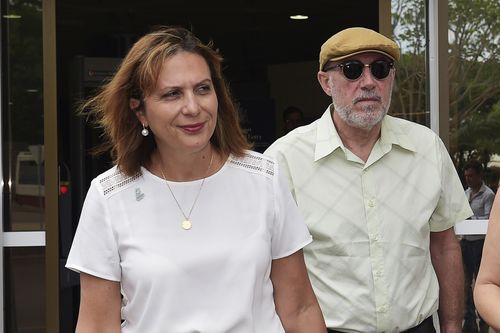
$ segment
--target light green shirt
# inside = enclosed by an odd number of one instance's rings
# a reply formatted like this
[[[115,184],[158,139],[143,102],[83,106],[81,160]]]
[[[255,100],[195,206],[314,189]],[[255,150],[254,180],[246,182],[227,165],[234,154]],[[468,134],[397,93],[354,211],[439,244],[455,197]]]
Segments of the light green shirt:
[[[438,310],[439,285],[430,258],[430,233],[449,229],[472,214],[459,179],[447,150],[437,135],[426,127],[387,115],[382,122],[381,136],[374,146],[366,163],[344,147],[333,123],[329,108],[321,118],[309,125],[298,128],[275,142],[265,153],[276,158],[288,179],[292,192],[313,237],[313,242],[303,249],[310,278],[319,301],[328,327],[351,332],[398,332],[417,325]]]

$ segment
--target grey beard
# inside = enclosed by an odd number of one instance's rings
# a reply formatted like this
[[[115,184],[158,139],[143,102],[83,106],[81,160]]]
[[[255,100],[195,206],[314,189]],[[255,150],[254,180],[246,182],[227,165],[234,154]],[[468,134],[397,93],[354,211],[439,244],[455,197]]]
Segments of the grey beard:
[[[334,109],[338,114],[342,120],[352,127],[369,130],[382,121],[387,112],[388,107],[384,109],[376,108],[369,106],[363,107],[363,113],[354,112],[351,107],[347,106],[341,106],[333,102]]]
[[[391,96],[390,96],[387,104],[379,108],[368,105],[363,107],[362,113],[358,112],[354,112],[351,106],[344,105],[340,105],[335,102],[335,96],[332,95],[332,103],[336,112],[342,120],[352,127],[369,130],[381,122],[388,111],[391,101]],[[362,98],[375,97],[368,94],[355,99],[354,102]]]

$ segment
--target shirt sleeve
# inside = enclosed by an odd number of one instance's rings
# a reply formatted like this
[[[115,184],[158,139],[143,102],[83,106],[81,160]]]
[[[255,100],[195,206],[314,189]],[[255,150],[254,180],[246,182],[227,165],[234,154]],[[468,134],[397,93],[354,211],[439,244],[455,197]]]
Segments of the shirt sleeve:
[[[121,272],[119,255],[116,240],[111,225],[108,211],[106,207],[106,200],[103,194],[99,189],[99,183],[95,178],[91,184],[85,200],[77,229],[67,261],[66,267],[79,273],[82,272],[105,279],[115,281],[120,281],[121,277]]]
[[[285,179],[280,173],[276,162],[275,164],[275,175],[273,180],[275,191],[274,195],[275,209],[275,220],[273,225],[272,244],[272,258],[277,259],[285,257],[290,255],[301,249],[312,241],[312,237],[309,232],[305,223],[293,198]]]
[[[485,200],[484,205],[484,210],[485,218],[483,219],[489,219],[489,218],[494,200],[495,196],[495,194],[491,192],[489,192]]]
[[[438,203],[430,219],[430,228],[431,232],[438,232],[446,230],[452,227],[457,223],[462,221],[473,215],[472,211],[469,204],[461,183],[450,156],[446,148],[440,138],[436,135],[437,157],[437,166],[440,172],[441,184],[441,191]]]
[[[264,155],[268,156],[276,160],[279,166],[279,170],[284,178],[287,180],[289,189],[290,189],[293,198],[296,199],[295,189],[288,166],[288,163],[285,157],[280,148],[280,144],[279,140],[273,143],[264,153]]]

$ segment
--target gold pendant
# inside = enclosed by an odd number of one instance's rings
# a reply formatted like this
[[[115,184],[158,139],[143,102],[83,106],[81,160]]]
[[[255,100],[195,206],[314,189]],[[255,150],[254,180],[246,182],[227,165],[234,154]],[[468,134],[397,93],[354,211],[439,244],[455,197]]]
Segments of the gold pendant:
[[[188,230],[192,228],[192,222],[188,219],[187,219],[182,222],[182,227],[184,230]]]

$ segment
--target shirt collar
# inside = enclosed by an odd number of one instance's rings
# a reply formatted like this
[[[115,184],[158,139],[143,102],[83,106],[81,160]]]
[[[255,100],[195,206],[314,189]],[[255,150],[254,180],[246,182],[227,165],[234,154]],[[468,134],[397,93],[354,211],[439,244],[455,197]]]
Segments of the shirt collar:
[[[483,181],[482,184],[480,188],[477,192],[473,194],[472,189],[471,187],[468,187],[465,192],[466,195],[468,199],[469,203],[471,203],[476,200],[482,200],[484,194],[487,188],[485,183]]]
[[[477,194],[481,194],[486,191],[486,185],[483,181],[482,184],[480,188],[476,194],[477,196]],[[472,188],[468,187],[469,192],[472,192]]]
[[[401,126],[400,120],[389,115],[386,115],[382,121],[380,143],[383,145],[397,145],[404,149],[414,152],[417,151],[414,140],[412,140],[406,130],[408,128],[405,126]]]
[[[344,151],[344,146],[333,123],[331,112],[332,104],[326,110],[318,121],[315,150],[314,161],[316,161],[330,154],[340,147]],[[404,149],[416,152],[415,144],[404,130],[405,128],[399,124],[397,124],[397,120],[391,116],[386,115],[382,121],[380,143],[383,146],[388,146],[397,145]]]
[[[314,158],[314,161],[317,161],[322,158],[328,155],[334,151],[338,148],[344,148],[343,144],[338,134],[334,125],[330,109],[330,106],[329,106],[318,121],[316,139]]]

